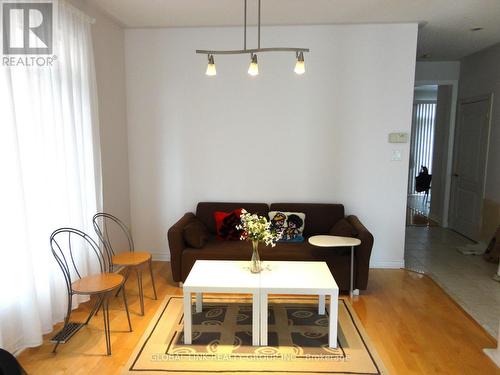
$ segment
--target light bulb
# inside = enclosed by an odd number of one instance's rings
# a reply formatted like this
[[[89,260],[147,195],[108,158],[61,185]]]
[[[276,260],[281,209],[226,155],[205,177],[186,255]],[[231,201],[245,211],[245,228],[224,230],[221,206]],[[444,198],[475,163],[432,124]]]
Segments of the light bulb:
[[[251,62],[248,70],[248,74],[252,76],[255,76],[259,74],[259,70],[258,65],[257,56],[256,54],[252,54],[251,57]]]
[[[206,71],[206,75],[209,76],[216,76],[216,68],[214,60],[213,55],[208,55],[208,63]]]
[[[299,52],[297,56],[297,60],[295,65],[294,72],[299,75],[301,75],[305,73],[305,66],[303,52]]]

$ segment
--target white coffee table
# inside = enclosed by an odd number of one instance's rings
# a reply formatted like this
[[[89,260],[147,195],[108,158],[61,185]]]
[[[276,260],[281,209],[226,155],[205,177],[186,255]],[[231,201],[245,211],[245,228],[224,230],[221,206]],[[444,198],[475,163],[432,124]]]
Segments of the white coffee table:
[[[260,345],[260,341],[259,337],[260,333],[259,304],[260,304],[259,295],[260,275],[251,273],[249,269],[249,261],[198,260],[197,260],[183,285],[184,305],[184,344],[192,344],[192,293],[196,293],[196,312],[202,312],[202,293],[231,293],[252,294],[253,307],[252,320],[252,345]]]
[[[267,261],[263,264],[265,268],[260,274],[260,345],[266,346],[268,341],[268,295],[273,294],[319,295],[319,314],[325,314],[325,296],[330,295],[329,320],[329,347],[333,348],[337,348],[338,301],[339,289],[326,263],[327,262],[277,261]]]
[[[323,247],[351,247],[350,272],[350,287],[349,292],[351,298],[353,295],[353,290],[354,260],[354,246],[357,246],[361,244],[360,240],[356,238],[328,235],[317,235],[309,238],[309,243],[314,246]],[[359,295],[359,292],[355,293]]]

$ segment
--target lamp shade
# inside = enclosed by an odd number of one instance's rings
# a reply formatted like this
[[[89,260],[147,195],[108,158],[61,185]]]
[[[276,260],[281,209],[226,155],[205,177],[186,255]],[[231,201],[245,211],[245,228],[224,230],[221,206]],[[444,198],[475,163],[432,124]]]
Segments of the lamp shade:
[[[208,63],[206,71],[206,75],[209,76],[216,76],[216,68],[214,60],[213,55],[209,55],[208,58]]]
[[[303,52],[300,52],[297,56],[297,60],[295,65],[294,72],[299,75],[301,75],[305,73],[305,66]]]
[[[251,62],[248,70],[248,74],[252,76],[257,76],[259,73],[258,63],[256,54],[252,54],[251,58]]]

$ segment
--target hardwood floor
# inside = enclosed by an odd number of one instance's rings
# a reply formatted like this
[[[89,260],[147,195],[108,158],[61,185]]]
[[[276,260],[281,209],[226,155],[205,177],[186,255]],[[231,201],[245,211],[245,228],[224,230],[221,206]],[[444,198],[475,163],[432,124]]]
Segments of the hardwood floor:
[[[482,348],[496,346],[496,341],[490,336],[457,305],[427,276],[403,270],[371,270],[369,290],[353,300],[353,306],[378,352],[391,374],[403,375],[418,374],[483,374],[500,374],[500,370],[482,353]],[[145,303],[145,317],[139,316],[139,303],[135,278],[131,276],[127,284],[128,298],[134,332],[128,332],[126,316],[120,298],[113,298],[110,307],[112,356],[105,356],[105,343],[101,313],[92,319],[88,326],[83,328],[66,344],[61,344],[56,355],[51,353],[53,345],[48,342],[52,334],[45,336],[43,346],[25,350],[18,359],[29,374],[118,374],[121,370],[166,294],[181,294],[181,289],[172,281],[169,262],[154,262],[154,270],[158,296],[158,301],[151,300],[152,292],[149,278],[144,277]],[[90,310],[86,303],[74,311],[73,320],[83,319]],[[60,323],[55,329],[61,328]]]

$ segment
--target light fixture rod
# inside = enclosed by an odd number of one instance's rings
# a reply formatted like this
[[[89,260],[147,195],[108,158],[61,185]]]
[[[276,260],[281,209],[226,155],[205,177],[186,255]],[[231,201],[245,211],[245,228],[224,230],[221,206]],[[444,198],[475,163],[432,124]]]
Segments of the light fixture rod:
[[[244,49],[246,50],[247,32],[247,0],[244,0]]]
[[[307,52],[311,51],[307,48],[283,47],[272,47],[268,48],[247,49],[239,50],[196,50],[196,54],[203,54],[222,55],[243,54],[247,54],[265,52]]]
[[[261,25],[261,0],[258,0],[258,49],[260,49],[260,45]]]

